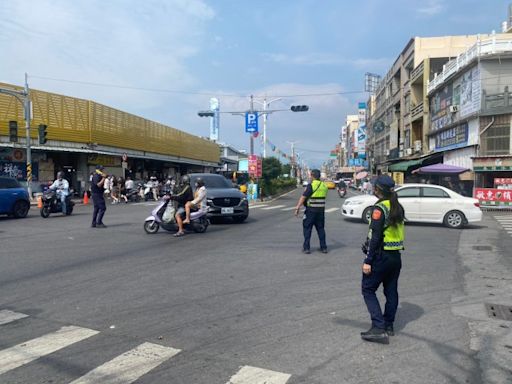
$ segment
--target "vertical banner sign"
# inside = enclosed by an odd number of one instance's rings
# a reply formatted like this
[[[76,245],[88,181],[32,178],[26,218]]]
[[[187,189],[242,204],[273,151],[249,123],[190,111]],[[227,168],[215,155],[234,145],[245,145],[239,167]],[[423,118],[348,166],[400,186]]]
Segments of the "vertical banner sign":
[[[248,172],[250,177],[257,178],[261,178],[262,176],[262,158],[256,155],[250,155],[248,159]]]
[[[210,98],[210,109],[213,113],[214,111],[214,116],[210,118],[210,140],[213,141],[218,141],[219,137],[220,115],[220,104],[218,99],[216,98]]]
[[[366,158],[366,103],[360,102],[358,105],[358,119],[359,125],[357,131],[357,147],[358,157],[364,159]]]

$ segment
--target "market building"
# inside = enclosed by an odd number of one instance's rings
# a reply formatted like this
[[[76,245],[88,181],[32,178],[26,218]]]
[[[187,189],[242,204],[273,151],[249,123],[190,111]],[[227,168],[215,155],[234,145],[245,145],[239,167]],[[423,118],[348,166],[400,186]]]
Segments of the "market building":
[[[153,121],[91,101],[37,90],[30,90],[30,98],[32,102],[31,141],[32,153],[33,191],[37,191],[38,184],[54,179],[57,172],[63,170],[74,189],[80,194],[86,187],[90,174],[98,163],[105,166],[107,173],[119,176],[130,176],[135,179],[143,179],[153,175],[162,178],[166,176],[194,172],[214,172],[219,165],[220,154],[218,145],[213,142]],[[26,181],[26,140],[23,107],[17,98],[0,93],[0,173]],[[38,138],[38,125],[47,125],[47,140],[44,144]],[[22,88],[13,85],[0,83],[0,88],[18,90]],[[17,130],[13,138],[13,127]]]

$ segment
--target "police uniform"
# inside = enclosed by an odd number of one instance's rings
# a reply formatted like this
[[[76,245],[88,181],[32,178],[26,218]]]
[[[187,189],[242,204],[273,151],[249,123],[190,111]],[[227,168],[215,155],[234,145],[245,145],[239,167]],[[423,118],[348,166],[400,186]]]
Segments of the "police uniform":
[[[368,244],[367,254],[364,263],[371,266],[371,273],[362,277],[362,293],[372,321],[372,328],[384,330],[389,334],[393,335],[393,325],[398,305],[398,280],[401,268],[401,258],[400,251],[404,249],[404,223],[399,223],[394,226],[389,225],[390,200],[381,200],[374,207],[371,218],[367,240]],[[386,300],[385,309],[383,314],[378,300],[375,293],[382,283]]]
[[[94,209],[91,227],[105,227],[102,220],[106,210],[106,206],[104,196],[104,192],[105,190],[103,186],[97,186],[103,177],[101,173],[102,167],[98,167],[96,171],[92,177],[91,188],[91,195],[93,202]]]
[[[324,253],[327,252],[326,237],[324,226],[325,224],[325,200],[328,193],[328,188],[322,181],[315,179],[306,187],[303,195],[306,199],[306,207],[303,219],[303,234],[304,238],[303,249],[304,252],[310,252],[310,240],[313,227],[315,227],[318,234],[321,249]]]

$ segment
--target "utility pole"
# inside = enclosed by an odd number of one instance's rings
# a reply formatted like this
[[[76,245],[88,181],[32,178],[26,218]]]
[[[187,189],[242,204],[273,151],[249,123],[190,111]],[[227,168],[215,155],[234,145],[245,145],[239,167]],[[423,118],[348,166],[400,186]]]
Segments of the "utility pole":
[[[281,100],[283,98],[276,98],[269,101],[268,102],[266,96],[263,101],[264,102],[254,101],[262,105],[263,109],[263,138],[262,136],[263,144],[263,158],[267,157],[266,147],[267,143],[267,134],[266,136],[267,121],[268,115],[267,110],[271,103]]]
[[[287,141],[291,146],[291,151],[292,155],[291,162],[291,177],[295,177],[296,176],[295,171],[296,166],[295,161],[295,144],[299,142],[297,141],[292,141],[294,142]]]
[[[250,155],[254,155],[254,137],[252,133],[250,133]],[[253,95],[251,95],[250,98],[250,112],[253,113],[254,111],[254,104]]]
[[[32,178],[32,169],[31,146],[30,130],[31,112],[31,106],[28,83],[28,76],[25,72],[25,83],[23,91],[19,91],[12,89],[0,88],[0,94],[4,94],[15,97],[22,105],[24,109],[24,115],[26,131],[26,157],[27,179],[27,189],[30,199],[32,199],[32,190],[31,186]]]

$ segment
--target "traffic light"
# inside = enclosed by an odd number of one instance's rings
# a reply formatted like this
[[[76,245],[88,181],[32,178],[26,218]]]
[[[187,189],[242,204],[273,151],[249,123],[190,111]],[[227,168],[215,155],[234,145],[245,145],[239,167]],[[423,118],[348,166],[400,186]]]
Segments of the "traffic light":
[[[47,125],[41,124],[38,126],[39,136],[39,144],[46,144],[47,142]]]
[[[199,111],[198,114],[198,116],[203,117],[212,117],[214,116],[214,112],[212,111]]]
[[[9,121],[9,134],[10,142],[18,142],[17,131],[18,133],[18,128],[17,121]]]
[[[294,112],[305,112],[309,110],[309,106],[305,105],[294,105],[289,109]]]

